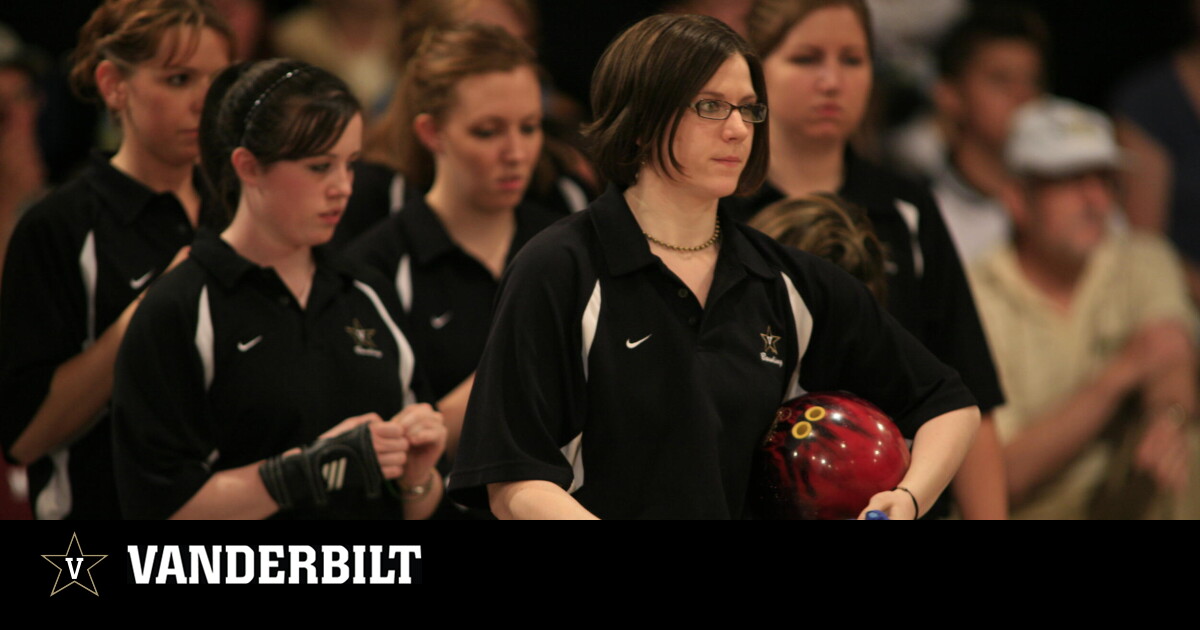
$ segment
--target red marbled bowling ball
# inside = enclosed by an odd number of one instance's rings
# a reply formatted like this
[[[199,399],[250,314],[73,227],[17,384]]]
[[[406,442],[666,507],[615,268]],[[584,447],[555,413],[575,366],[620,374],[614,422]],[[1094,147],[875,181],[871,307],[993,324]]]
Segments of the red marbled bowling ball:
[[[811,393],[784,403],[777,412],[776,420],[757,458],[750,496],[752,510],[758,518],[820,520],[857,518],[874,494],[895,488],[909,468],[910,454],[907,444],[891,419],[874,405],[849,393]]]

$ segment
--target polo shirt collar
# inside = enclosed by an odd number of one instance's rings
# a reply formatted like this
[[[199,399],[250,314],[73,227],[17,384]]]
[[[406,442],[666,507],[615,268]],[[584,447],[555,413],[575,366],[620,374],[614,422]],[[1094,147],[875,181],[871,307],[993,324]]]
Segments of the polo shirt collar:
[[[609,272],[613,276],[624,275],[659,262],[658,258],[652,254],[645,236],[633,215],[621,191],[611,184],[602,196],[596,200],[593,206],[592,218]],[[723,199],[718,208],[718,216],[722,227],[721,260],[728,256],[735,262],[739,262],[754,274],[766,278],[773,278],[773,274],[760,253],[741,232],[740,228],[730,216],[726,203]]]
[[[460,246],[453,241],[441,220],[421,196],[408,201],[399,218],[409,239],[409,248],[418,264],[423,266],[442,256],[462,251]],[[515,209],[516,228],[509,252],[509,260],[533,236],[558,218],[549,211],[536,205],[522,202]]]
[[[85,176],[107,207],[113,211],[123,225],[132,225],[143,212],[157,200],[168,199],[182,212],[183,205],[174,194],[168,192],[158,193],[111,164],[112,154],[94,150],[90,156],[88,169]],[[221,229],[229,223],[220,210],[220,205],[209,193],[207,187],[201,184],[203,176],[198,169],[194,172],[193,181],[201,202],[200,225],[214,229]]]
[[[260,267],[239,254],[215,232],[202,228],[198,233],[189,256],[194,259],[211,273],[224,288],[231,289],[240,282],[245,275]],[[348,283],[354,280],[353,266],[345,259],[325,246],[313,248],[314,259],[318,270],[329,270]]]
[[[132,224],[142,212],[159,194],[115,167],[109,162],[112,156],[95,150],[90,157],[89,169],[86,176],[97,193],[104,201],[104,205],[112,210],[123,224]]]
[[[236,285],[244,275],[257,268],[255,264],[241,256],[226,242],[216,233],[203,228],[198,233],[190,251],[189,256],[209,271],[224,288],[231,289]]]
[[[453,242],[441,221],[427,204],[422,197],[409,200],[401,211],[399,219],[409,237],[409,246],[418,264],[425,265],[437,258],[458,249],[457,245]]]

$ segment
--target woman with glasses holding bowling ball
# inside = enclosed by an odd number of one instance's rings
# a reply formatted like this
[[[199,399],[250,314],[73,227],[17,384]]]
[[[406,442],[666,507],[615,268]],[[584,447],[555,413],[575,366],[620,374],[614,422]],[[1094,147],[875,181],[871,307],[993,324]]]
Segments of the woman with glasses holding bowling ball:
[[[501,289],[494,326],[478,371],[449,488],[460,501],[489,506],[501,518],[742,518],[753,459],[781,403],[806,391],[849,390],[878,403],[915,442],[912,463],[900,490],[879,493],[867,507],[906,520],[931,505],[959,465],[979,420],[974,400],[953,371],[936,361],[879,308],[862,285],[826,262],[783,246],[731,220],[720,198],[754,191],[766,173],[768,146],[767,95],[758,58],[741,38],[719,21],[701,16],[662,15],[644,19],[617,38],[602,57],[593,78],[592,105],[597,119],[585,130],[610,189],[585,211],[557,223],[532,240],[509,268]]]
[[[986,414],[979,435],[954,485],[954,496],[965,518],[1004,518],[1007,514],[1002,455],[989,412],[1004,402],[991,356],[959,258],[934,199],[926,187],[911,183],[859,157],[849,145],[866,117],[873,83],[873,46],[869,9],[865,0],[756,0],[747,17],[748,39],[763,62],[765,82],[774,103],[771,133],[771,160],[765,183],[754,195],[736,200],[735,216],[745,221],[775,201],[818,193],[835,193],[864,210],[888,253],[886,308],[935,355],[958,371]],[[937,506],[933,515],[947,516],[948,505]]]

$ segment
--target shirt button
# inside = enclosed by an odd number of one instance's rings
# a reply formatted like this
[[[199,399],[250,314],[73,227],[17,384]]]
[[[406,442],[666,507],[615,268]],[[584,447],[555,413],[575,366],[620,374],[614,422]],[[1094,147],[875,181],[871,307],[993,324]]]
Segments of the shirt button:
[[[690,317],[689,317],[687,321],[689,325],[694,325],[698,322],[698,318],[694,316]]]
[[[690,293],[687,288],[680,288],[676,294],[681,298],[685,298],[689,297]]]
[[[279,304],[283,306],[290,306],[290,301],[287,295],[281,295],[278,299]]]
[[[176,230],[179,235],[186,235],[189,230],[189,225],[181,223],[176,226]]]

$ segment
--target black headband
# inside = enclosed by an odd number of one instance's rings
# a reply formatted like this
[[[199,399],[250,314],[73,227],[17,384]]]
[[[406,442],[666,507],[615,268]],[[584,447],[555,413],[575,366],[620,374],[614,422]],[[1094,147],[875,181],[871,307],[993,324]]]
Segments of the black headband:
[[[289,71],[275,81],[260,94],[249,109],[244,119],[244,123],[243,140],[252,120],[254,114],[259,106],[267,99],[269,95],[283,83],[288,80],[308,70],[310,66],[303,66]]]

